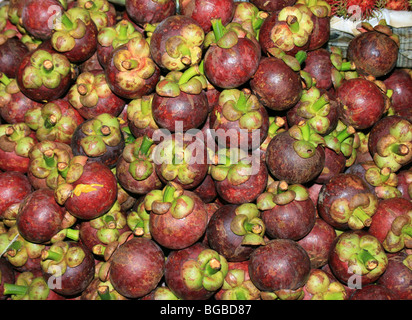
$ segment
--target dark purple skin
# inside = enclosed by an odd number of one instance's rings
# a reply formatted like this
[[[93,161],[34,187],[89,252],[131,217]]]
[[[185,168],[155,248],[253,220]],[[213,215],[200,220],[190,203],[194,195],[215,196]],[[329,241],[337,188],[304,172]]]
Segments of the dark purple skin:
[[[346,157],[341,153],[337,153],[331,149],[324,147],[325,155],[325,163],[324,168],[321,173],[314,181],[314,182],[322,184],[327,182],[334,176],[340,173],[343,173],[346,167]]]
[[[412,270],[407,267],[403,262],[408,255],[406,252],[402,251],[395,254],[388,254],[388,265],[386,270],[377,281],[377,284],[381,285],[385,287],[394,293],[402,300],[412,300],[412,292],[410,288],[412,280]]]
[[[331,76],[331,71],[334,66],[333,65],[330,59],[330,52],[324,48],[320,48],[315,50],[307,52],[307,57],[304,64],[303,70],[309,72],[316,81],[316,87],[319,89],[323,89],[327,90],[331,88],[333,84]]]
[[[282,25],[287,25],[286,21],[278,21],[278,11],[275,12],[273,12],[265,19],[260,28],[259,35],[259,43],[262,49],[262,53],[269,55],[269,49],[278,47],[276,43],[271,39],[272,33],[275,26]],[[284,52],[293,56],[299,51],[304,50],[302,51],[307,51],[309,47],[309,39],[304,45],[299,47],[295,45],[293,48]]]
[[[0,282],[0,300],[5,300],[9,298],[9,295],[4,295],[4,284],[7,283],[11,283],[11,284],[15,283],[15,273],[13,268],[11,264],[4,258],[0,258],[0,271],[1,275]]]
[[[300,99],[302,92],[302,83],[299,75],[295,72],[281,60],[275,57],[262,57],[258,68],[250,82],[250,86],[253,92],[258,98],[263,105],[270,109],[281,111],[287,110],[293,107]]]
[[[399,171],[398,170],[397,175],[398,183],[397,188],[401,193],[403,198],[407,199],[408,200],[412,200],[411,196],[412,192],[412,187],[410,187],[411,182],[407,179],[407,176],[410,175],[411,170],[409,169],[403,169]]]
[[[152,24],[159,23],[169,16],[176,14],[176,2],[172,0],[161,1],[147,0],[142,1],[140,0],[133,0],[125,2],[125,8],[128,15],[137,25],[143,26],[147,23]]]
[[[163,252],[156,242],[147,238],[135,237],[120,246],[113,254],[111,259],[110,274],[110,280],[117,292],[128,298],[140,298],[146,295],[156,288],[163,276],[165,271],[165,257]]]
[[[255,286],[262,291],[275,291],[283,289],[297,290],[305,285],[309,277],[311,268],[309,256],[303,248],[295,241],[288,239],[273,239],[264,246],[259,247],[250,255],[249,272],[250,278]]]
[[[215,18],[219,18],[222,20],[222,24],[225,25],[231,21],[234,14],[235,8],[235,4],[233,0],[179,0],[180,8],[180,14],[191,17],[201,26],[205,33],[211,31],[212,25],[211,20]]]
[[[51,240],[52,237],[62,230],[62,225],[66,211],[64,207],[60,206],[56,201],[54,197],[54,191],[50,189],[39,189],[32,192],[22,200],[16,221],[17,227],[21,236],[30,242],[37,243],[45,243]]]
[[[191,246],[201,238],[205,232],[208,222],[208,215],[203,201],[197,195],[190,191],[185,190],[183,194],[189,196],[195,203],[193,211],[188,215],[181,219],[174,218],[169,211],[164,214],[151,213],[149,223],[150,232],[154,240],[160,245],[168,249],[177,250]]]
[[[100,162],[106,165],[110,168],[114,168],[116,165],[119,158],[122,154],[125,144],[124,136],[121,134],[121,140],[118,145],[112,146],[106,145],[106,152],[99,156],[94,157],[92,156],[88,156],[87,154],[81,145],[81,140],[88,136],[82,131],[82,127],[91,119],[85,121],[78,126],[77,127],[72,136],[70,144],[74,156],[79,156],[79,155],[88,157],[90,162]]]
[[[352,78],[354,79],[344,80],[337,90],[337,101],[341,120],[347,125],[352,126],[357,130],[361,130],[371,128],[383,115],[385,108],[385,98],[381,91],[373,82],[363,78]]]
[[[354,291],[354,292],[349,299],[350,300],[397,300],[399,299],[396,294],[386,287],[382,285],[378,284],[370,284],[361,288]]]
[[[248,245],[242,245],[243,236],[240,236],[233,233],[230,226],[233,219],[236,215],[235,209],[239,206],[231,204],[226,204],[216,210],[211,217],[206,232],[206,236],[210,247],[226,258],[227,261],[238,262],[247,260],[256,248],[256,246]]]
[[[311,13],[311,18],[314,26],[309,38],[309,44],[308,51],[310,51],[315,50],[320,48],[328,42],[330,37],[330,18],[329,16],[325,17],[317,17],[316,15],[312,14]]]
[[[209,203],[213,202],[216,198],[217,196],[217,192],[215,182],[209,173],[206,176],[199,186],[194,189],[193,192],[197,194],[205,203]]]
[[[97,51],[91,56],[91,57],[79,65],[80,71],[81,72],[92,72],[98,70],[102,71],[104,70],[98,58]]]
[[[246,181],[238,185],[232,184],[227,178],[221,181],[215,181],[217,193],[221,198],[228,203],[235,204],[241,204],[247,202],[252,202],[266,189],[269,174],[265,162],[256,157],[251,160],[255,163],[251,165],[259,168],[256,173],[250,175],[250,178]]]
[[[85,257],[81,264],[73,268],[67,265],[67,268],[63,275],[54,281],[61,281],[61,287],[57,286],[52,290],[58,294],[67,297],[73,297],[78,295],[82,293],[88,286],[94,278],[95,272],[95,260],[93,255],[91,251],[84,245],[80,242],[68,241],[69,247],[81,247],[85,253]],[[43,271],[43,277],[47,283],[52,275],[51,275]]]
[[[165,280],[167,285],[172,292],[178,297],[183,300],[206,300],[212,297],[216,293],[213,291],[209,291],[203,288],[196,290],[191,289],[185,285],[183,277],[181,273],[183,265],[186,261],[192,260],[196,260],[198,256],[203,250],[208,249],[208,246],[198,242],[193,245],[187,248],[180,250],[174,250],[170,252],[167,258],[165,266]]]
[[[349,61],[353,61],[355,63],[357,72],[364,75],[371,75],[377,78],[385,75],[391,72],[395,68],[398,56],[399,48],[395,41],[388,36],[380,32],[374,31],[368,31],[360,34],[353,38],[349,43],[347,51],[347,57]]]
[[[256,6],[262,11],[270,12],[279,11],[285,7],[288,6],[293,6],[296,2],[296,0],[268,0],[270,1],[264,0],[253,0],[249,2],[253,3]]]
[[[319,216],[336,229],[343,230],[349,230],[348,222],[338,222],[332,217],[330,211],[331,211],[332,203],[336,200],[346,198],[349,202],[351,198],[357,194],[362,193],[370,193],[369,189],[364,180],[356,175],[348,173],[340,173],[331,178],[328,182],[323,185],[319,193],[317,207]]]
[[[356,163],[349,167],[343,172],[353,174],[361,178],[366,184],[368,188],[371,193],[375,194],[375,187],[370,184],[366,181],[365,176],[367,169],[364,167],[367,167],[369,165],[373,165],[373,161],[369,161],[371,162],[364,162]]]
[[[287,131],[285,131],[276,135],[270,142],[267,148],[266,157],[266,163],[269,170],[278,180],[284,180],[290,184],[298,183],[303,184],[313,180],[319,175],[324,167],[325,161],[325,152],[322,146],[318,146],[315,153],[312,157],[305,159],[298,155],[293,148],[294,137],[293,139]]]
[[[266,234],[270,238],[298,240],[303,238],[311,231],[314,226],[316,217],[316,209],[312,200],[309,197],[307,200],[301,201],[296,201],[296,200],[284,205],[276,205],[273,209],[262,211],[262,219],[265,225]]]
[[[7,104],[0,106],[0,114],[3,119],[9,124],[13,124],[25,121],[24,116],[27,111],[37,107],[41,107],[43,104],[39,102],[33,100],[29,98],[20,91],[19,92],[11,94],[11,100]]]
[[[306,236],[296,242],[303,247],[308,254],[310,258],[312,270],[313,269],[322,267],[328,263],[328,258],[330,249],[336,236],[336,232],[334,228],[319,217],[315,219],[315,223],[312,229]]]
[[[153,117],[159,127],[167,129],[171,132],[177,131],[176,122],[180,121],[183,125],[182,131],[186,131],[192,129],[198,128],[205,122],[208,115],[209,106],[207,97],[205,92],[203,91],[199,94],[189,94],[181,91],[178,97],[171,97],[161,96],[156,93],[154,93],[152,104],[152,111]]]
[[[395,112],[395,114],[407,116],[405,117],[410,121],[412,121],[412,114],[410,110],[410,103],[412,100],[412,76],[406,70],[402,69],[394,69],[388,76],[388,77],[384,79],[384,83],[388,89],[393,90],[393,93],[391,97],[392,108]]]
[[[2,218],[5,210],[14,204],[20,203],[24,199],[31,193],[33,189],[31,184],[27,176],[21,172],[13,171],[6,171],[0,173],[0,218]]]
[[[12,37],[14,38],[10,38],[0,45],[0,72],[3,72],[7,77],[11,78],[15,78],[16,71],[22,59],[29,51],[26,45],[16,37]]]
[[[23,7],[21,17],[22,21],[22,25],[26,31],[34,37],[41,40],[47,40],[51,38],[53,29],[50,25],[53,21],[53,17],[56,17],[58,13],[63,13],[64,9],[60,2],[56,0],[29,0]]]
[[[230,48],[222,48],[217,45],[213,45],[208,48],[204,57],[204,71],[207,78],[213,85],[219,88],[227,89],[240,87],[252,78],[258,67],[261,56],[261,50],[259,45],[247,38],[239,38],[237,44]]]
[[[74,189],[79,184],[85,184],[87,185],[96,184],[95,190],[90,192],[83,192],[78,196],[74,195],[68,198],[64,204],[66,208],[71,214],[80,219],[89,220],[99,217],[108,211],[113,205],[117,199],[117,181],[115,176],[112,172],[109,167],[102,163],[98,162],[88,161],[83,168],[83,173],[80,178],[73,183]]]

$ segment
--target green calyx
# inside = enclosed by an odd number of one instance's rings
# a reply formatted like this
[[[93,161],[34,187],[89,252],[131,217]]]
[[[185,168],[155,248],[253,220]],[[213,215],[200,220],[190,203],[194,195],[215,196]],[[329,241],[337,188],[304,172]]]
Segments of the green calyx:
[[[125,161],[129,163],[129,172],[135,180],[141,181],[146,179],[153,173],[154,169],[152,158],[152,154],[155,147],[154,141],[146,136],[142,136],[135,139],[134,143],[130,143],[124,148],[122,156]]]
[[[159,128],[153,117],[152,108],[153,94],[152,94],[136,99],[131,100],[129,103],[126,111],[128,120],[132,122],[136,127],[140,129],[144,129],[148,127],[153,129],[157,129]]]
[[[291,127],[288,131],[291,137],[292,137],[296,140],[293,144],[293,147],[296,153],[301,157],[306,159],[312,157],[316,153],[316,149],[318,145],[322,145],[325,143],[324,139],[321,135],[314,131],[307,121],[303,121],[298,124]]]
[[[161,190],[154,190],[150,192],[145,196],[144,203],[145,209],[155,214],[164,214],[168,212],[176,219],[182,219],[184,218],[193,212],[195,205],[195,200],[191,197],[185,194],[183,189],[178,185],[174,183],[170,182]]]
[[[197,65],[193,65],[187,69],[182,72],[180,71],[171,71],[162,79],[157,83],[156,88],[156,93],[161,96],[170,97],[175,97],[179,96],[182,91],[188,94],[200,94],[203,90],[207,88],[207,81],[206,77],[202,74],[201,70],[201,66]]]
[[[369,193],[357,193],[349,200],[345,198],[336,199],[331,206],[330,213],[333,219],[339,223],[347,223],[350,229],[355,230],[359,230],[364,228],[370,226],[372,221],[372,217],[376,212],[379,201],[375,194]]]
[[[43,277],[35,277],[32,272],[26,271],[19,274],[16,279],[14,283],[4,283],[4,295],[10,295],[12,300],[47,300],[50,290],[46,282]]]
[[[312,296],[310,300],[345,300],[346,294],[345,288],[340,282],[336,281],[330,281],[329,277],[323,270],[317,269],[313,269],[310,274],[308,280],[305,285],[306,291]]]
[[[0,147],[3,151],[8,152],[13,152],[17,155],[21,157],[28,158],[30,149],[36,144],[35,140],[30,136],[32,132],[26,123],[22,122],[23,123],[10,124],[6,124],[0,125]]]
[[[250,33],[258,40],[261,25],[262,25],[264,20],[268,17],[268,13],[264,11],[260,11],[257,6],[249,2],[241,2],[236,6],[234,15],[232,21],[240,24],[242,28]]]
[[[297,114],[301,117],[305,119],[314,131],[322,135],[324,135],[329,129],[331,124],[328,118],[331,108],[327,94],[321,95],[319,89],[313,86],[311,88],[303,90],[298,109]]]
[[[251,178],[253,171],[253,164],[250,159],[244,158],[240,158],[238,161],[227,154],[223,155],[219,150],[219,163],[215,164],[211,166],[210,173],[213,179],[217,181],[222,181],[227,179],[229,183],[235,186],[239,185],[246,182]],[[229,152],[229,150],[222,149],[222,151]]]
[[[86,255],[84,251],[81,247],[76,246],[70,247],[68,243],[63,241],[57,241],[47,249],[42,250],[41,260],[40,264],[43,272],[53,275],[57,277],[61,276],[67,271],[67,267],[74,268],[78,266],[83,262]]]
[[[408,163],[412,158],[412,124],[408,121],[404,119],[400,119],[391,126],[389,130],[389,134],[379,139],[376,146],[377,151],[373,156],[374,161],[379,168],[389,167],[394,172],[398,171],[404,164]]]
[[[261,291],[260,295],[262,300],[302,300],[304,296],[303,286],[295,290],[289,289],[282,289],[270,292],[271,291]]]
[[[28,89],[39,89],[42,85],[49,89],[55,89],[60,85],[61,79],[67,76],[71,71],[71,65],[68,59],[63,55],[59,53],[51,53],[44,50],[40,49],[34,51],[31,56],[29,65],[23,70],[22,79],[23,86]]]
[[[260,216],[260,212],[256,204],[250,203],[246,203],[238,206],[235,211],[236,215],[231,222],[230,227],[232,232],[237,235],[243,237],[242,245],[265,245],[264,236],[266,228]]]
[[[412,241],[412,213],[410,211],[406,213],[395,218],[392,223],[391,227],[386,236],[382,244],[384,248],[387,252],[393,253],[398,252],[405,248],[410,248]]]
[[[144,202],[141,202],[136,209],[128,213],[127,218],[127,224],[132,231],[135,236],[148,238],[151,239],[150,229],[149,224],[150,217],[150,213],[146,210]]]
[[[87,155],[95,157],[103,155],[106,151],[108,147],[114,147],[120,144],[122,140],[122,133],[120,128],[120,124],[118,118],[114,116],[107,113],[104,113],[97,116],[92,119],[86,121],[82,126],[82,131],[85,135],[85,137],[81,139],[80,144],[84,151]]]
[[[371,185],[375,187],[375,193],[379,199],[386,199],[398,197],[402,196],[401,192],[397,188],[398,184],[398,180],[397,176],[389,167],[381,168],[377,167],[373,160],[368,162],[362,164],[362,165],[366,171],[364,176],[366,181]]]
[[[77,2],[77,6],[86,9],[89,13],[92,20],[95,24],[98,30],[100,30],[108,25],[108,18],[107,14],[110,9],[110,3],[106,0],[80,0]]]
[[[165,54],[162,55],[161,62],[166,69],[170,71],[180,71],[200,63],[202,56],[202,46],[205,39],[205,35],[203,29],[196,24],[189,24],[181,28],[180,34],[170,37],[166,40],[165,47]]]
[[[239,125],[241,129],[252,130],[261,128],[263,122],[263,118],[260,112],[261,105],[256,96],[252,94],[249,90],[227,89],[220,93],[218,102],[222,107],[222,115],[229,121],[239,121]]]
[[[120,20],[115,26],[111,27],[105,27],[99,30],[98,37],[97,35],[97,40],[100,45],[104,47],[111,47],[115,49],[120,46],[125,44],[131,39],[135,37],[139,37],[142,35],[134,27],[132,23],[126,20]]]
[[[349,232],[347,233],[342,233],[338,238],[335,250],[341,260],[347,262],[353,273],[368,277],[374,277],[383,273],[386,269],[388,262],[387,256],[380,242],[374,237],[370,235],[362,235],[362,236]]]
[[[192,290],[199,290],[203,288],[209,291],[216,291],[220,289],[224,283],[224,279],[228,271],[228,264],[225,258],[212,249],[204,249],[198,256],[196,260],[187,260],[182,267],[182,276],[185,281],[185,285]]]
[[[246,280],[246,275],[244,270],[238,269],[232,269],[227,272],[222,288],[225,291],[222,295],[222,300],[258,300],[260,296],[260,290],[256,288],[256,287],[251,280]]]
[[[309,193],[306,187],[300,184],[294,184],[290,185],[285,181],[275,181],[269,185],[266,191],[259,196],[256,201],[257,207],[260,210],[269,210],[273,209],[276,205],[286,205],[294,201],[306,201],[309,197]]]
[[[343,56],[341,48],[332,46],[330,49],[331,54],[330,55],[330,60],[334,67],[331,71],[331,77],[334,88],[336,89],[342,84],[343,80],[347,80],[353,78],[357,78],[358,74],[356,70],[356,67],[354,63],[343,58]]]
[[[312,14],[319,18],[325,18],[330,16],[331,14],[331,7],[327,1],[321,0],[298,0],[295,4],[301,6],[299,5],[307,6]]]

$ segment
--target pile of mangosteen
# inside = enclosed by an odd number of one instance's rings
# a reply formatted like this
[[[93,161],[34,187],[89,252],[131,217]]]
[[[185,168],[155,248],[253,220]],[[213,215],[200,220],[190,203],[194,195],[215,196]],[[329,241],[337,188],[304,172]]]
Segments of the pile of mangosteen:
[[[400,39],[383,20],[374,26],[364,21],[344,54],[342,48],[329,46],[331,7],[325,0],[279,0],[240,2],[232,0],[134,0],[118,1],[96,0],[10,0],[0,7],[0,297],[4,300],[350,300],[411,300],[412,258],[412,70],[397,65]]]

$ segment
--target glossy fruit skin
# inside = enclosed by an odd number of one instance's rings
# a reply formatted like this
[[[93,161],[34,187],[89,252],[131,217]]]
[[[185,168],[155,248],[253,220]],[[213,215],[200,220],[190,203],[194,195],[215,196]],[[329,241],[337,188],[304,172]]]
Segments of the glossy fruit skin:
[[[309,72],[316,80],[316,87],[319,89],[323,89],[327,90],[331,88],[333,84],[331,76],[331,72],[333,65],[330,59],[330,52],[324,48],[320,48],[315,50],[307,52],[307,57],[304,65],[303,70]]]
[[[3,72],[7,77],[11,78],[15,78],[16,71],[21,61],[25,54],[26,54],[30,51],[25,44],[16,37],[12,37],[14,38],[10,38],[0,45],[0,72]]]
[[[314,181],[317,183],[325,183],[327,182],[336,175],[340,173],[343,173],[346,167],[346,160],[345,156],[341,153],[338,154],[334,151],[328,148],[324,148],[325,154],[325,163],[324,168],[321,173]]]
[[[280,59],[273,57],[262,57],[259,64],[258,68],[250,82],[250,84],[252,91],[258,98],[263,105],[270,109],[278,111],[283,111],[291,108],[299,101],[302,93],[302,84],[300,78],[300,76],[289,67]]]
[[[80,178],[73,183],[74,189],[78,185],[82,184],[91,185],[95,184],[94,191],[90,192],[83,192],[78,196],[74,195],[68,198],[64,204],[67,210],[73,215],[80,219],[89,220],[93,219],[107,212],[113,205],[117,198],[117,180],[109,167],[99,162],[87,162],[84,167],[83,173]]]
[[[300,157],[294,150],[292,145],[295,140],[290,136],[288,132],[283,132],[276,135],[271,141],[268,146],[266,156],[266,163],[270,172],[279,180],[284,180],[291,184],[299,183],[300,184],[306,183],[316,178],[321,172],[324,167],[325,159],[325,153],[323,147],[317,146],[315,155],[306,159]]]
[[[128,298],[139,298],[144,296],[156,288],[164,274],[165,264],[165,257],[163,252],[159,246],[152,240],[145,238],[135,237],[120,246],[114,253],[111,260],[110,275],[110,280],[116,290],[122,295]]]
[[[359,34],[351,40],[348,46],[347,53],[348,60],[353,61],[356,65],[357,71],[362,74],[367,75],[371,75],[375,77],[380,77],[385,75],[392,71],[396,65],[399,48],[395,41],[385,34],[375,31],[370,31]]]
[[[128,0],[125,4],[125,8],[128,15],[137,25],[143,26],[147,23],[152,24],[159,23],[168,17],[176,13],[176,5],[175,1],[169,0],[164,1],[144,0],[145,1],[137,0]]]
[[[206,236],[208,240],[208,245],[214,250],[225,257],[227,261],[234,262],[238,262],[248,260],[251,254],[257,247],[242,245],[243,237],[235,234],[231,230],[230,225],[233,219],[236,215],[235,211],[238,206],[231,204],[227,204],[220,207],[211,217],[206,232]]]
[[[249,272],[251,280],[257,288],[263,291],[276,291],[282,289],[288,289],[295,290],[303,287],[310,275],[310,260],[308,255],[302,247],[294,241],[289,239],[273,239],[264,246],[260,246],[254,251],[250,257]]]
[[[151,213],[150,215],[149,226],[152,237],[157,243],[164,247],[174,250],[183,249],[192,245],[200,239],[206,230],[208,222],[208,215],[203,201],[197,195],[190,191],[185,190],[183,194],[190,197],[194,202],[194,207],[193,212],[181,219],[175,218],[172,215],[169,211],[164,214],[159,214]]]
[[[308,51],[310,51],[318,49],[322,47],[329,41],[330,33],[330,18],[329,16],[325,17],[317,17],[316,15],[312,14],[311,13],[311,18],[313,22],[314,27],[309,37],[309,42]]]
[[[269,12],[273,12],[278,11],[287,6],[293,6],[296,2],[296,0],[272,0],[268,1],[264,0],[252,0],[251,2],[255,5],[261,10]]]
[[[215,183],[213,179],[210,175],[211,174],[207,174],[203,181],[201,182],[199,186],[194,189],[193,188],[193,192],[197,194],[205,203],[209,203],[213,202],[216,198],[217,196],[217,192]]]
[[[370,284],[368,285],[356,290],[355,291],[350,297],[349,300],[397,300],[399,299],[396,294],[395,294],[390,290],[386,287],[379,284]]]
[[[27,176],[21,172],[13,171],[6,171],[0,173],[0,217],[2,217],[5,211],[8,208],[14,204],[20,203],[22,200],[32,192],[33,188]]]
[[[261,50],[260,46],[251,40],[252,39],[244,38],[239,38],[237,43],[232,48],[222,48],[217,45],[210,46],[207,51],[204,57],[204,68],[205,74],[208,79],[215,87],[227,89],[231,88],[235,88],[245,84],[246,82],[250,80],[258,68],[261,56]]]
[[[19,232],[27,241],[35,243],[45,243],[47,242],[62,229],[62,225],[66,211],[64,208],[57,203],[54,197],[54,191],[50,189],[38,189],[29,194],[21,203],[16,221]]]
[[[85,253],[85,257],[81,264],[75,267],[66,266],[67,268],[63,275],[54,281],[61,281],[61,287],[57,286],[52,290],[56,293],[63,296],[68,298],[73,297],[79,294],[84,291],[94,278],[95,272],[95,260],[93,255],[91,251],[84,245],[80,242],[71,241],[67,241],[69,248],[76,247],[80,247]],[[46,282],[54,280],[50,279],[53,276],[46,272],[43,272],[43,276]]]
[[[384,83],[388,89],[393,90],[391,98],[392,105],[391,105],[396,115],[404,116],[410,121],[412,121],[412,115],[410,111],[410,101],[412,101],[412,76],[406,71],[402,69],[395,69],[384,78]]]

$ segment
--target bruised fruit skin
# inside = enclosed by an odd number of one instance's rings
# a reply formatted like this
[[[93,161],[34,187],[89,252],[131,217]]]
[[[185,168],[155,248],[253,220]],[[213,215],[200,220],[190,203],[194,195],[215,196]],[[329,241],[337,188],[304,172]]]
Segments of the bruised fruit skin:
[[[149,239],[135,237],[121,245],[112,255],[110,269],[110,280],[117,292],[128,298],[139,298],[144,296],[156,288],[164,274],[165,264],[165,260],[164,253],[156,243]]]

